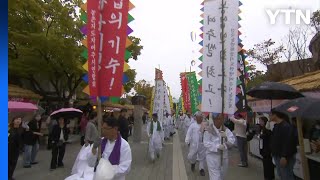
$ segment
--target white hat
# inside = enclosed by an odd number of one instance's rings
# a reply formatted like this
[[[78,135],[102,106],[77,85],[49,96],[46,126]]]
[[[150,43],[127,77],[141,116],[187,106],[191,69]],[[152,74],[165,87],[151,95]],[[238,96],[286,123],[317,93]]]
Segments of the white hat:
[[[202,112],[201,111],[197,111],[194,115],[195,117],[199,116],[203,116]]]

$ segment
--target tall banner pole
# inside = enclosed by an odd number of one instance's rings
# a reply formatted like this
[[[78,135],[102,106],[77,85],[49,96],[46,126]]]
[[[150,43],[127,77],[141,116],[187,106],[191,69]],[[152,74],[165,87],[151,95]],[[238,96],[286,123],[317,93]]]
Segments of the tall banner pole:
[[[221,112],[224,116],[225,100],[225,44],[224,27],[225,27],[224,20],[224,0],[222,0],[221,9],[221,30],[222,34],[221,38],[222,42],[222,53],[221,57],[222,71],[222,77],[221,90],[222,104],[222,108]],[[221,163],[221,167],[223,164],[223,151],[221,151],[221,155],[220,159]],[[224,142],[224,138],[222,137],[221,137],[221,144],[222,146]],[[221,131],[224,131],[224,124],[222,124]]]
[[[97,107],[98,123],[98,137],[101,137],[102,125],[102,110],[101,101],[99,97],[97,97],[97,103],[98,107]],[[101,146],[99,146],[98,153],[98,160],[100,160],[101,156]]]

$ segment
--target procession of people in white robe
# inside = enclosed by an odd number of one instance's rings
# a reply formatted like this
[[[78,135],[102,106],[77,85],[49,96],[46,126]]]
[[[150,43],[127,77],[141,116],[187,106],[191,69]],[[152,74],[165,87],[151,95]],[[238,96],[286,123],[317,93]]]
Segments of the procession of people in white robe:
[[[167,112],[160,123],[157,113],[152,114],[152,119],[148,122],[146,131],[149,139],[148,144],[148,155],[151,161],[155,162],[156,158],[160,158],[161,152],[163,148],[164,141],[174,134],[175,128],[181,130],[185,135],[185,142],[189,148],[187,158],[190,163],[192,172],[194,171],[197,163],[199,164],[199,171],[201,176],[205,176],[205,165],[207,167],[210,180],[224,180],[228,166],[228,150],[235,144],[235,138],[232,132],[227,128],[223,126],[224,118],[222,114],[213,119],[205,119],[201,112],[196,112],[192,118],[190,113],[178,117],[175,121]],[[115,120],[103,123],[102,129],[106,131],[103,138],[91,145],[84,145],[79,153],[72,170],[72,175],[64,180],[76,180],[80,179],[93,180],[125,180],[125,175],[129,173],[131,166],[132,158],[130,146],[119,134],[116,126],[111,123]],[[96,167],[98,154],[97,151],[99,146],[102,148],[101,159]],[[95,166],[97,171],[93,171]]]

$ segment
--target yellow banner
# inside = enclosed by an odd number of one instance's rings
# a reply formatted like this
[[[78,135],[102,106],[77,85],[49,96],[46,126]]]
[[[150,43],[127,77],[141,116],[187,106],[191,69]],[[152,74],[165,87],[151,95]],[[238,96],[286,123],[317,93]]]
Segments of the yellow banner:
[[[155,92],[154,94],[155,88],[154,86],[152,90],[152,95],[150,105],[149,117],[152,118],[153,109],[154,97]]]

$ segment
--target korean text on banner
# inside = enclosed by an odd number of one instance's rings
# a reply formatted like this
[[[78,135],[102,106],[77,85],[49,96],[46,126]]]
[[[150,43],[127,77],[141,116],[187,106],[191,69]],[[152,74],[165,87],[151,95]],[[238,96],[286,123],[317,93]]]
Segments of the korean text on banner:
[[[216,1],[206,1],[204,4],[204,34],[203,40],[204,42],[203,61],[202,98],[202,111],[220,113],[222,110],[222,102],[223,100],[225,105],[223,111],[224,113],[233,114],[235,111],[236,83],[237,69],[237,50],[238,42],[237,44],[238,34],[238,10],[239,0],[231,0],[227,1],[218,0]],[[222,45],[222,39],[224,39],[225,63],[225,75],[222,74],[222,56],[223,52]],[[225,87],[222,87],[222,78],[224,78]],[[221,91],[225,90],[223,98]],[[222,8],[224,12],[224,16],[222,17]],[[224,23],[224,27],[222,27],[222,18]],[[222,35],[222,28],[224,28],[224,32]]]

